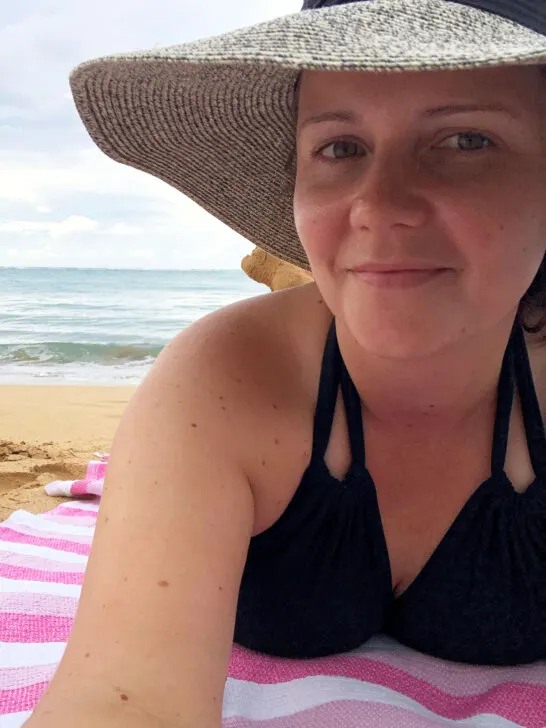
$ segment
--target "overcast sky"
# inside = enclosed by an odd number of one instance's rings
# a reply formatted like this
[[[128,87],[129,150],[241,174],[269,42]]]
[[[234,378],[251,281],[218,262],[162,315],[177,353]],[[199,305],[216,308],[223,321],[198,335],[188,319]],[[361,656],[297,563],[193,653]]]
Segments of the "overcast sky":
[[[239,268],[242,257],[254,246],[162,181],[112,161],[94,146],[78,118],[69,92],[68,74],[79,62],[105,54],[175,44],[220,33],[300,10],[300,0],[127,0],[20,0],[0,3],[0,266],[61,266],[155,268]]]

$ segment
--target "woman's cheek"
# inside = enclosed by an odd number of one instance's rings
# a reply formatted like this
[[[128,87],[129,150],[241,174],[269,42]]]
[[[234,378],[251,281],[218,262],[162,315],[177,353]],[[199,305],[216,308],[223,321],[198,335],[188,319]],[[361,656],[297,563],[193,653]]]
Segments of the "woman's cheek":
[[[337,215],[332,213],[331,209],[319,203],[300,197],[295,201],[294,212],[295,226],[302,244],[310,259],[324,256],[328,252],[333,240],[337,226]]]

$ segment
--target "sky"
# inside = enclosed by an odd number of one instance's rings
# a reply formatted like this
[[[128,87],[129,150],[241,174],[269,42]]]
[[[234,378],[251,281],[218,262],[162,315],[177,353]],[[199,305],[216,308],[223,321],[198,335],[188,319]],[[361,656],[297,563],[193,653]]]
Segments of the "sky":
[[[242,257],[252,251],[253,244],[226,226],[188,198],[156,178],[111,160],[95,147],[76,113],[68,83],[69,72],[80,62],[112,53],[172,45],[225,32],[301,10],[301,0],[206,0],[93,0],[85,3],[78,0],[19,0],[0,3],[0,266],[83,267],[175,269],[239,268]]]

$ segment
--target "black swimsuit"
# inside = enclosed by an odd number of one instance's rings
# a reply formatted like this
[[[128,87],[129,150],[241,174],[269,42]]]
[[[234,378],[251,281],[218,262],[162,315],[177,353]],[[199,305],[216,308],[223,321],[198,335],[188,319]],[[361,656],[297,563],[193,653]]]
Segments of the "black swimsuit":
[[[310,658],[345,652],[360,646],[380,631],[419,651],[441,658],[475,664],[516,665],[546,658],[546,438],[521,325],[515,322],[500,373],[490,477],[472,494],[423,569],[400,597],[393,596],[389,557],[373,479],[366,468],[361,402],[339,351],[334,320],[329,330],[324,353],[314,425],[312,458],[288,507],[272,527],[251,539],[238,600],[234,642],[250,649],[281,657]],[[536,477],[524,493],[515,492],[504,470],[514,385],[519,389],[531,463]],[[338,389],[341,384],[353,460],[342,482],[330,475],[324,460],[332,426]]]

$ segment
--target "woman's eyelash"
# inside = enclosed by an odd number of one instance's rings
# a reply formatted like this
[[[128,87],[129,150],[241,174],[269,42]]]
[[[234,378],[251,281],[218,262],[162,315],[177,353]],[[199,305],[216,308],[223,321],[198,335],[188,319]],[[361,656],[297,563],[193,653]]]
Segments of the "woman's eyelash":
[[[469,136],[480,137],[488,142],[488,146],[484,149],[479,149],[475,150],[471,149],[466,150],[462,149],[458,150],[453,150],[469,154],[476,154],[480,152],[486,151],[487,148],[497,146],[493,140],[487,135],[481,132],[470,130],[463,130],[465,131],[456,132],[444,138],[440,143],[440,144],[452,138],[460,136]],[[332,140],[319,148],[313,153],[313,156],[321,156],[322,152],[329,147],[339,144],[352,144],[356,146],[362,146],[356,141],[342,137]],[[328,157],[321,157],[325,160],[333,162],[338,161],[344,161],[344,159],[349,159],[362,155],[355,155],[344,158]]]

